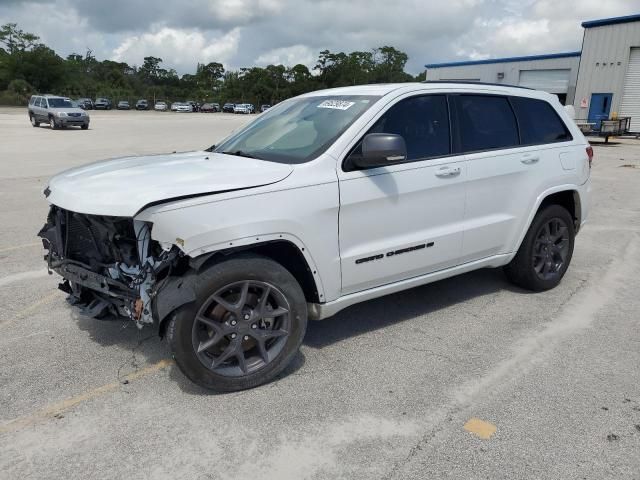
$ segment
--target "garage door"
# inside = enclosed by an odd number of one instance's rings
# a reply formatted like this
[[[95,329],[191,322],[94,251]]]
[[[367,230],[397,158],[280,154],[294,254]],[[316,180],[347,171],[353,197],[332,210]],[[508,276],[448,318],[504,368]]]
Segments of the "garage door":
[[[630,130],[634,132],[640,132],[640,48],[631,48],[629,62],[625,79],[622,103],[620,109],[619,116],[626,116],[631,117],[631,123]]]
[[[519,77],[519,85],[526,87],[545,91],[556,94],[566,94],[569,87],[570,69],[548,69],[544,70],[521,70]]]

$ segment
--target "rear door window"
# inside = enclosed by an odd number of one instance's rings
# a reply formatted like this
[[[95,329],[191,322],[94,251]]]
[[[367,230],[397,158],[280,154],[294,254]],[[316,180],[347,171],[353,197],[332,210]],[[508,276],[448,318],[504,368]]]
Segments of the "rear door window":
[[[515,116],[507,98],[499,96],[483,95],[460,95],[454,97],[457,108],[457,123],[459,130],[459,138],[460,146],[463,152],[470,152],[513,147],[519,146],[518,130]]]
[[[552,106],[547,101],[521,97],[511,97],[511,102],[515,111],[520,129],[521,141],[523,145],[533,145],[559,142],[572,140],[571,134]]]

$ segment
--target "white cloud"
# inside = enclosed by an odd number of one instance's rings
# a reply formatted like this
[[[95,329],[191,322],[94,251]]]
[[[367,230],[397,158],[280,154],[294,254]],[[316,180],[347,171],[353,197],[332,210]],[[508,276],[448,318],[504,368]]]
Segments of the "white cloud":
[[[35,33],[63,56],[75,51],[82,53],[87,46],[99,58],[114,58],[138,65],[149,55],[162,57],[166,68],[175,68],[180,74],[195,72],[196,62],[219,61],[229,68],[275,63],[313,65],[320,50],[342,51],[365,50],[391,44],[409,55],[408,70],[414,74],[421,71],[424,63],[579,50],[582,37],[581,21],[640,12],[640,0],[450,0],[433,2],[422,0],[265,0],[84,0],[0,0],[0,24],[16,20],[24,30]],[[37,15],[33,15],[34,1],[38,2]]]
[[[182,72],[195,70],[195,63],[207,63],[213,61],[224,63],[229,62],[237,52],[240,38],[240,28],[235,28],[225,34],[217,36],[208,36],[196,30],[187,30],[164,27],[153,33],[146,33],[125,38],[113,51],[111,58],[116,61],[123,61],[131,64],[141,65],[145,56],[153,55],[162,58],[164,63],[173,67]]]
[[[219,18],[225,22],[232,22],[242,24],[248,23],[257,18],[278,14],[284,6],[285,2],[278,0],[214,0],[209,2],[209,10],[210,14]]]
[[[304,45],[295,45],[290,47],[285,47],[273,49],[261,55],[255,60],[255,64],[263,66],[271,64],[276,65],[281,64],[287,66],[293,66],[297,64],[301,64],[305,65],[311,69],[315,64],[318,53]]]

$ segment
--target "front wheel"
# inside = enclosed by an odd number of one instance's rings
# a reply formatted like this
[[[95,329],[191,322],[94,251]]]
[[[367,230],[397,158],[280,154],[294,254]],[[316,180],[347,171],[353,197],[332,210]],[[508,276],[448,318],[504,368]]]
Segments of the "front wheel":
[[[56,123],[54,118],[52,117],[50,117],[49,122],[50,127],[53,131],[54,130],[58,128],[58,125]]]
[[[307,306],[301,287],[290,272],[273,260],[255,255],[243,255],[216,264],[200,274],[195,285],[196,301],[177,310],[170,321],[167,330],[167,339],[178,366],[187,377],[198,385],[215,391],[226,392],[247,389],[266,383],[278,375],[292,360],[299,348],[306,330],[307,318]]]
[[[550,205],[537,213],[515,257],[504,269],[509,280],[520,287],[534,291],[542,291],[552,289],[559,284],[567,270],[573,254],[575,234],[573,219],[569,212],[563,207],[559,205]]]
[[[39,127],[39,123],[36,119],[34,115],[33,114],[30,118],[31,123],[33,127]]]

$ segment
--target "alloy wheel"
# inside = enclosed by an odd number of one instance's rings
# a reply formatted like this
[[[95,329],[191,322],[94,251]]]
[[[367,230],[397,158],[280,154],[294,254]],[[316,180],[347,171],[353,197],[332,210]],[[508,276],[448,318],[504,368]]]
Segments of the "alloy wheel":
[[[291,310],[288,300],[278,288],[266,282],[254,281],[243,281],[230,284],[218,290],[205,301],[197,313],[192,329],[192,344],[197,357],[205,367],[217,374],[229,377],[238,377],[253,373],[261,369],[274,360],[284,348],[291,328]]]
[[[568,257],[570,244],[569,237],[569,228],[565,221],[556,217],[543,224],[536,236],[533,248],[533,267],[538,277],[544,280],[549,280],[560,275]]]

